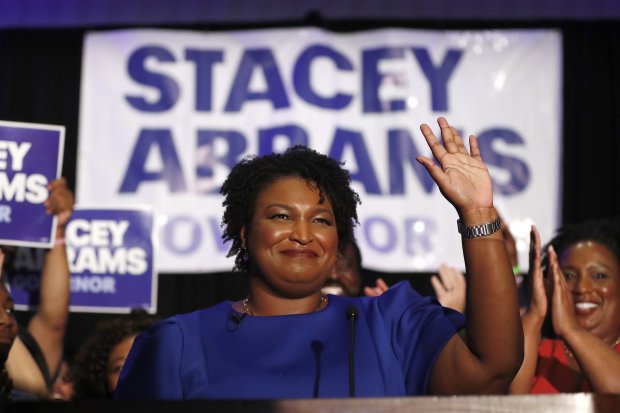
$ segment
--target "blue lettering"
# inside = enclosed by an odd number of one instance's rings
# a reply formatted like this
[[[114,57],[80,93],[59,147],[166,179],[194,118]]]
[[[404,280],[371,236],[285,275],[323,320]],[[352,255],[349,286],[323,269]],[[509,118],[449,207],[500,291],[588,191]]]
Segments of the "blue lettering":
[[[179,159],[175,148],[173,138],[171,132],[166,129],[145,129],[142,130],[133,150],[129,164],[119,191],[121,193],[128,193],[135,192],[140,184],[146,181],[165,181],[168,185],[170,192],[182,192],[186,190],[186,184],[183,175]],[[153,151],[157,151],[162,160],[162,169],[158,171],[146,171],[146,164],[149,154]]]
[[[353,66],[349,60],[342,54],[327,46],[319,45],[316,45],[306,48],[299,57],[294,67],[293,76],[293,81],[296,92],[302,99],[309,103],[323,108],[332,109],[342,109],[349,105],[352,99],[350,94],[337,93],[329,97],[325,97],[321,96],[314,91],[310,82],[311,72],[310,68],[314,60],[320,57],[328,58],[334,63],[337,69],[349,71],[353,70]]]
[[[259,100],[270,100],[274,108],[278,109],[288,107],[289,103],[281,76],[279,72],[277,64],[271,50],[267,49],[254,49],[245,51],[234,80],[225,108],[225,112],[238,112],[246,101]],[[254,70],[258,68],[262,70],[267,86],[267,90],[259,92],[253,92],[249,90],[250,83]]]
[[[181,215],[172,218],[168,221],[163,229],[163,243],[168,250],[180,255],[186,255],[195,252],[198,248],[202,240],[202,232],[199,224],[190,216],[185,216]],[[185,241],[185,245],[177,241],[181,239]]]
[[[196,174],[199,188],[205,188],[197,192],[210,193],[219,193],[220,187],[213,184],[214,170],[217,165],[226,165],[229,171],[239,161],[246,148],[246,141],[244,137],[240,132],[234,131],[199,130],[197,138],[197,153],[199,156],[196,166]],[[222,142],[226,145],[227,149],[226,153],[218,156],[216,152],[217,141]]]
[[[376,113],[386,111],[401,111],[405,109],[405,101],[401,100],[394,100],[382,103],[379,96],[379,89],[383,79],[386,75],[379,73],[379,61],[386,59],[402,59],[404,56],[404,48],[379,48],[370,50],[364,51],[362,56],[363,72],[363,77],[362,81],[363,87],[362,104],[363,102],[363,112],[368,113]]]
[[[195,109],[198,111],[208,111],[212,110],[212,106],[213,66],[223,61],[223,51],[188,49],[185,54],[186,59],[195,63],[196,69],[196,96]]]
[[[259,145],[258,152],[259,156],[267,155],[276,152],[283,152],[288,148],[297,145],[308,146],[308,135],[304,129],[296,125],[287,125],[283,126],[275,127],[259,130]],[[285,139],[287,140],[286,145],[279,145],[276,149],[276,141],[281,141]]]
[[[404,166],[405,162],[409,163],[426,193],[430,193],[435,186],[434,182],[424,167],[417,162],[415,158],[420,154],[409,132],[406,130],[393,129],[388,132],[389,175],[390,179],[390,194],[405,194],[404,181]]]
[[[381,192],[377,178],[362,136],[359,132],[338,128],[336,131],[329,153],[330,157],[338,161],[342,161],[344,151],[346,146],[352,149],[359,169],[355,172],[351,171],[351,179],[361,182],[364,186],[367,193],[372,194],[380,194]]]
[[[365,238],[369,247],[382,253],[386,253],[392,251],[396,247],[397,241],[397,233],[396,229],[387,219],[380,217],[369,217],[364,223],[362,227],[364,231]],[[383,231],[385,234],[385,241],[382,245],[377,240],[382,237],[373,236],[373,231]]]
[[[507,129],[496,128],[482,132],[478,137],[478,141],[482,157],[487,165],[492,165],[507,170],[511,176],[507,183],[501,184],[494,180],[494,184],[495,190],[504,195],[511,195],[523,191],[529,183],[530,177],[529,168],[525,162],[516,158],[500,154],[494,151],[493,146],[494,141],[499,140],[511,145],[523,145],[524,141],[517,132]]]
[[[433,241],[432,238],[436,233],[436,226],[434,220],[426,218],[407,218],[404,223],[405,231],[405,250],[407,255],[423,256],[434,255]]]
[[[152,46],[139,48],[129,56],[128,67],[128,72],[130,77],[135,81],[141,84],[152,87],[158,90],[160,95],[159,100],[154,102],[150,102],[142,96],[126,96],[126,99],[131,106],[140,111],[149,112],[162,112],[171,109],[176,103],[180,94],[180,89],[175,80],[163,74],[148,71],[145,64],[147,59],[152,58],[156,59],[161,62],[175,62],[174,56],[169,51],[162,47]]]
[[[448,111],[447,84],[451,76],[463,53],[461,50],[449,49],[446,54],[442,63],[438,66],[434,66],[427,49],[414,47],[412,50],[423,72],[429,81],[431,91],[432,111]]]

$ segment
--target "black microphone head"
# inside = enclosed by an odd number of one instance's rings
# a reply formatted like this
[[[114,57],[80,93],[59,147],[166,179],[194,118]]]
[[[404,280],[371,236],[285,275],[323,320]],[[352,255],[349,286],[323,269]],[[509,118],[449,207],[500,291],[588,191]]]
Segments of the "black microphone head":
[[[347,307],[346,312],[347,318],[352,319],[350,318],[357,319],[359,314],[358,308],[354,305],[352,304]]]

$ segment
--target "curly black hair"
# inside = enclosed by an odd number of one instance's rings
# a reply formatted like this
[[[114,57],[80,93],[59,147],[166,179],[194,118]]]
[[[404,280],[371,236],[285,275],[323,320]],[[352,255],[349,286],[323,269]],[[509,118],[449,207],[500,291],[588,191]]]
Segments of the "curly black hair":
[[[93,399],[108,399],[112,397],[112,391],[108,387],[106,376],[108,359],[112,349],[126,338],[135,335],[147,329],[156,321],[155,317],[143,312],[137,312],[127,316],[123,316],[103,321],[98,324],[94,333],[85,339],[78,351],[72,364],[70,374],[74,387],[73,400]]]
[[[360,202],[359,196],[350,186],[350,173],[336,161],[314,150],[298,145],[287,150],[281,154],[272,154],[260,157],[254,156],[245,157],[231,170],[220,191],[225,198],[223,202],[224,210],[222,222],[223,231],[222,240],[233,242],[227,256],[236,256],[233,271],[247,271],[247,262],[243,260],[243,247],[241,237],[241,229],[251,223],[256,200],[261,191],[280,178],[289,177],[299,177],[318,187],[321,203],[327,197],[330,201],[334,210],[338,239],[338,250],[343,253],[346,246],[354,237],[353,228],[359,223],[357,215],[357,206]]]
[[[608,248],[614,255],[620,264],[620,223],[618,220],[604,219],[591,219],[579,223],[567,224],[561,227],[556,234],[547,244],[543,250],[543,259],[542,264],[545,269],[548,266],[547,247],[551,245],[559,256],[565,249],[578,242],[587,240],[597,242]]]

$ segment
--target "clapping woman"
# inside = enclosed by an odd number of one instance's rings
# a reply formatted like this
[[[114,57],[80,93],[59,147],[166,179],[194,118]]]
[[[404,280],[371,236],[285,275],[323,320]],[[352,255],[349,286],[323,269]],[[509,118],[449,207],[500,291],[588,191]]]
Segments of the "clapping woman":
[[[121,399],[239,399],[396,396],[429,394],[504,393],[522,361],[522,335],[515,284],[493,204],[491,177],[482,161],[475,138],[470,138],[471,156],[455,129],[440,117],[442,144],[426,124],[420,127],[438,165],[427,157],[417,157],[459,214],[465,260],[469,278],[467,318],[415,293],[406,282],[398,284],[379,297],[341,297],[322,294],[322,287],[336,261],[338,251],[342,252],[352,238],[357,216],[358,195],[351,189],[349,173],[333,160],[310,149],[296,146],[282,154],[246,158],[232,169],[220,192],[224,195],[223,239],[232,243],[229,254],[235,257],[235,269],[248,273],[250,295],[237,302],[223,302],[207,309],[165,320],[137,338],[121,374],[115,397]],[[467,344],[457,333],[466,328]]]
[[[530,254],[530,269],[533,284],[531,304],[522,318],[525,336],[525,359],[522,367],[510,388],[512,393],[543,393],[578,392],[620,393],[620,229],[617,223],[605,220],[596,220],[562,227],[546,248],[547,275],[551,288],[548,298],[541,263],[540,238],[537,231],[533,227]],[[541,330],[547,314],[551,316],[555,339],[541,338]]]

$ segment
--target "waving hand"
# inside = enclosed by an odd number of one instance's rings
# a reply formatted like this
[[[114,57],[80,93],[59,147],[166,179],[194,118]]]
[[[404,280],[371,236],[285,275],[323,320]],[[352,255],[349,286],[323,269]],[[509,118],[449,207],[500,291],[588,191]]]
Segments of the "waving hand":
[[[420,128],[439,166],[427,157],[420,156],[416,158],[427,170],[438,186],[441,192],[448,201],[453,204],[459,213],[473,208],[488,208],[493,206],[492,189],[492,182],[488,169],[482,160],[476,138],[472,135],[469,139],[471,154],[467,152],[462,139],[454,127],[450,126],[445,118],[439,117],[438,122],[441,129],[442,142],[440,142],[427,124],[423,124]]]

